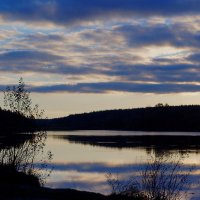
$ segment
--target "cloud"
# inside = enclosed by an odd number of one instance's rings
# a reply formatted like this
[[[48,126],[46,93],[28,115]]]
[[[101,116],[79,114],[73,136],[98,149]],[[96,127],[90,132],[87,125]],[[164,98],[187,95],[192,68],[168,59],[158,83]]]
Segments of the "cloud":
[[[32,41],[30,42],[37,42],[35,43],[43,42],[41,43],[50,42],[64,42],[65,39],[63,35],[59,34],[47,34],[38,33],[34,34],[30,34],[26,35],[24,39],[22,41],[28,42]]]
[[[163,65],[164,64],[149,63],[151,64],[147,64],[125,65],[116,65],[110,66],[110,70],[103,72],[109,76],[111,76],[118,77],[120,80],[125,81],[133,81],[152,82],[156,82],[160,83],[173,82],[173,83],[178,82],[196,82],[200,81],[200,77],[199,73],[200,69],[199,65],[181,63],[175,64],[172,63]]]
[[[1,25],[0,28],[0,39],[1,41],[0,42],[7,39],[12,38],[12,37],[17,35],[18,34],[16,30],[5,30],[1,29]]]
[[[194,53],[188,56],[187,59],[189,61],[193,63],[200,63],[200,53],[198,52],[196,53]]]
[[[55,55],[49,52],[43,52],[35,50],[36,51],[30,50],[21,50],[17,51],[10,51],[2,53],[0,53],[0,71],[4,72],[8,72],[12,73],[17,72],[30,72],[43,73],[54,74],[52,73],[61,74],[78,75],[96,73],[95,69],[91,69],[91,67],[83,66],[72,66],[74,65],[67,64],[67,58],[63,57],[64,56]]]
[[[117,27],[114,31],[121,35],[125,38],[126,41],[128,46],[134,47],[153,46],[163,46],[184,47],[199,47],[200,43],[200,34],[199,32],[192,29],[190,28],[192,27],[187,27],[182,24],[181,24],[176,23],[171,25],[161,24],[148,25],[144,26],[140,25],[124,25]]]
[[[119,92],[127,92],[146,93],[156,93],[160,94],[169,93],[173,93],[194,92],[200,92],[200,85],[192,84],[181,84],[161,83],[153,84],[143,83],[139,83],[119,82],[101,82],[97,83],[80,83],[72,85],[54,85],[44,86],[32,87],[29,89],[33,92],[43,93],[60,92],[84,93],[106,93],[114,91]]]
[[[105,93],[114,91],[121,92],[164,93],[187,92],[195,92],[199,91],[199,85],[195,84],[200,81],[199,49],[200,41],[200,28],[199,24],[200,14],[200,1],[196,0],[171,0],[167,1],[153,0],[128,0],[124,1],[118,0],[96,0],[92,1],[72,0],[67,1],[63,0],[21,0],[20,3],[13,0],[2,0],[0,3],[0,28],[7,31],[1,31],[0,36],[1,40],[0,61],[0,73],[9,74],[13,83],[14,81],[12,76],[21,73],[25,80],[33,72],[38,78],[40,87],[35,87],[31,86],[33,92],[64,92]],[[48,77],[48,87],[45,84],[44,76]],[[87,26],[78,26],[85,22]],[[55,82],[55,76],[61,79]],[[97,21],[96,26],[92,23]],[[53,22],[53,26],[48,24]],[[182,21],[179,17],[183,17]],[[69,26],[72,24],[77,26]],[[35,24],[37,22],[41,24]]]
[[[4,19],[11,20],[17,20],[30,22],[39,22],[43,21],[50,22],[58,24],[65,24],[81,22],[85,21],[89,21],[97,19],[107,19],[107,17],[114,17],[143,16],[167,16],[186,15],[199,14],[200,10],[200,1],[196,0],[171,0],[167,1],[153,0],[128,0],[124,1],[118,0],[92,0],[94,1],[85,0],[84,2],[81,0],[68,0],[70,1],[62,0],[21,0],[20,3],[14,0],[3,0],[0,4],[0,11],[1,15]]]
[[[21,62],[33,60],[46,61],[51,62],[49,61],[59,60],[63,59],[63,57],[55,55],[49,54],[51,53],[37,51],[27,50],[20,50],[18,51],[13,51],[2,53],[0,55],[0,63],[3,62],[13,62],[19,61]]]
[[[88,63],[73,63],[70,59],[70,57],[66,57],[53,54],[49,51],[43,51],[23,50],[19,51],[13,50],[15,51],[8,51],[0,54],[0,71],[13,73],[20,72],[33,72],[38,74],[54,74],[72,76],[76,76],[76,82],[81,82],[84,75],[87,79],[89,75],[90,76],[98,76],[99,80],[96,80],[96,82],[105,82],[105,80],[110,80],[112,86],[113,82],[118,83],[119,91],[123,91],[120,84],[121,81],[125,92],[126,91],[131,91],[130,87],[129,89],[130,84],[124,85],[124,83],[129,82],[142,82],[146,84],[146,85],[153,82],[157,84],[173,83],[182,82],[182,83],[189,82],[200,82],[200,67],[197,62],[196,64],[190,63],[191,64],[182,63],[177,63],[169,62],[164,64],[156,61],[161,61],[155,59],[152,63],[146,64],[126,64],[125,62],[121,62],[116,58],[111,56],[107,56],[107,57],[103,55],[99,57],[94,55],[90,55]],[[95,90],[95,86],[92,82],[93,87],[91,88],[89,84],[89,91],[87,91],[88,86],[86,84],[85,86],[81,85],[81,91],[88,92],[94,91],[95,92],[99,92],[98,83]],[[192,54],[185,58],[194,62],[198,59],[198,54]],[[70,90],[78,92],[80,86],[72,85],[68,88],[65,89],[70,91]],[[133,89],[132,87],[132,92],[138,92],[138,89]],[[56,88],[58,86],[54,86],[50,89]],[[113,91],[117,90],[116,85]],[[113,90],[108,88],[105,90]],[[149,92],[153,92],[150,88]]]

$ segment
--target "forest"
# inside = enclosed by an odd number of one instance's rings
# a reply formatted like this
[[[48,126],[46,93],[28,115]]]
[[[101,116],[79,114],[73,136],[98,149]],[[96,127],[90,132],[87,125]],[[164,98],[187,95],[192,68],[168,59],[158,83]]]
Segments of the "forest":
[[[121,110],[110,110],[79,114],[71,115],[66,117],[53,119],[37,120],[37,123],[41,128],[49,130],[117,130],[140,131],[182,131],[186,132],[193,131],[195,132],[200,131],[200,105],[175,106],[171,106],[159,104],[158,103],[155,107],[137,108]]]

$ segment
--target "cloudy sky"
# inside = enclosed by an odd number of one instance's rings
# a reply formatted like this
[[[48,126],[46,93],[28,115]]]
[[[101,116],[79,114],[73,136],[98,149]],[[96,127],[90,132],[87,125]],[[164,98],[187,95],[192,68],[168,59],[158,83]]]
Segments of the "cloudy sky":
[[[49,117],[61,116],[73,113],[86,112],[94,110],[152,106],[159,102],[175,105],[180,104],[200,104],[200,0],[89,0],[0,0],[0,89],[18,82],[19,77],[23,77],[26,84],[30,87],[34,101],[43,107]]]

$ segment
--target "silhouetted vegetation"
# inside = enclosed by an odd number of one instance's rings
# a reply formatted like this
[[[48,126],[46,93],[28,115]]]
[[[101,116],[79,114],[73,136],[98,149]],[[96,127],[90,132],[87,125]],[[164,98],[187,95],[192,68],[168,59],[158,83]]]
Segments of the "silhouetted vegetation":
[[[170,105],[166,103],[167,104],[159,103],[154,106],[156,107],[164,107],[165,105],[165,107]]]
[[[25,174],[27,173],[17,171],[13,166],[5,165],[1,165],[0,168],[0,178],[1,176],[0,183],[0,187],[7,188],[13,188],[11,189],[18,188],[19,186],[34,187],[40,187],[40,183],[37,177],[31,174]]]
[[[12,193],[11,191],[6,189],[7,188],[0,188],[0,198],[4,200],[14,200],[18,199],[23,200],[70,200],[72,199],[77,200],[115,200],[113,199],[104,195],[91,192],[82,191],[78,191],[73,189],[54,189],[39,187],[40,188],[36,187],[22,187],[24,188],[16,189],[12,189]]]
[[[189,172],[185,172],[182,167],[183,167],[182,158],[175,155],[166,156],[162,155],[162,156],[154,158],[151,162],[148,162],[145,169],[141,173],[141,177],[138,181],[135,176],[129,178],[129,180],[121,180],[117,177],[112,174],[107,174],[107,179],[112,191],[112,196],[121,196],[121,199],[126,199],[161,200],[179,200],[187,197],[188,191],[191,184],[189,180],[189,176],[191,172],[192,168]]]
[[[36,127],[36,125],[33,120],[27,118],[18,113],[13,113],[13,112],[0,109],[0,135],[7,135],[9,134],[18,132],[23,131],[30,131],[35,129]]]
[[[200,106],[170,106],[159,106],[153,107],[132,109],[120,110],[113,110],[103,111],[88,113],[81,114],[71,115],[67,117],[48,120],[39,120],[38,122],[43,128],[51,130],[122,130],[145,131],[200,131]]]
[[[25,140],[12,145],[4,145],[0,150],[0,170],[8,169],[9,171],[16,172],[20,172],[28,175],[36,176],[42,185],[45,179],[45,176],[48,176],[48,172],[44,174],[42,171],[45,171],[45,164],[46,160],[42,159],[42,161],[41,158],[45,156],[41,155],[43,154],[43,149],[45,145],[46,136],[46,132],[38,132],[33,134],[32,135],[31,133],[29,137],[24,137],[27,139]],[[45,158],[49,161],[52,156],[50,151]],[[38,163],[40,160],[41,164],[42,165],[36,166],[34,164],[38,158]],[[12,184],[12,178],[10,181],[11,181]]]
[[[9,87],[4,91],[4,110],[0,109],[0,120],[1,124],[0,128],[1,130],[1,134],[5,133],[10,133],[24,131],[33,131],[38,129],[35,119],[38,119],[43,117],[44,111],[39,109],[39,105],[37,104],[34,105],[30,97],[30,92],[26,90],[25,85],[25,84],[22,78],[20,78],[17,86]]]
[[[20,78],[17,86],[9,87],[8,86],[5,92],[4,90],[4,107],[14,113],[17,113],[27,118],[33,119],[40,118],[43,116],[44,112],[44,110],[40,110],[38,104],[33,105],[32,101],[30,97],[30,92],[26,90],[25,85],[25,84],[22,78]]]
[[[23,134],[17,135],[19,134],[12,135],[7,138],[6,136],[0,139],[1,144],[0,149],[0,199],[13,199],[20,198],[24,197],[24,193],[26,194],[27,190],[31,191],[32,190],[39,190],[44,184],[46,179],[50,174],[51,170],[46,168],[47,163],[51,160],[52,156],[51,152],[47,152],[45,155],[43,151],[45,144],[46,136],[46,132],[38,132],[36,133],[27,134]],[[34,163],[38,163],[37,165]],[[29,194],[29,198],[31,197]],[[16,139],[16,141],[13,140]]]
[[[32,106],[32,102],[30,97],[30,93],[25,89],[25,85],[22,78],[19,81],[18,86],[8,87],[4,94],[4,105],[6,110],[0,109],[1,132],[0,145],[0,198],[6,199],[11,197],[14,199],[23,197],[22,193],[22,188],[35,188],[39,189],[44,184],[46,176],[49,176],[50,171],[46,167],[46,161],[51,160],[52,156],[51,152],[48,152],[46,156],[41,154],[44,154],[43,149],[45,144],[46,136],[46,132],[32,132],[38,129],[35,122],[35,118],[39,118],[43,115],[43,111],[39,111],[39,106],[37,105]],[[25,132],[27,131],[30,133],[22,134],[17,134],[20,132]],[[18,196],[17,193],[20,193],[22,196]],[[37,166],[34,164],[38,162]]]

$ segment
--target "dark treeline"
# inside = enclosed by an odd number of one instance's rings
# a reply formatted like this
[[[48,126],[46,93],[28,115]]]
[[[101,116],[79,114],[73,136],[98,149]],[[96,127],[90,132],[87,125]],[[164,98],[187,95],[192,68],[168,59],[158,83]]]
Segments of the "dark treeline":
[[[0,135],[4,135],[8,133],[10,134],[13,133],[25,131],[31,131],[35,129],[36,129],[36,125],[34,120],[26,118],[26,117],[18,113],[13,112],[5,110],[0,109]]]
[[[152,107],[131,109],[121,110],[112,110],[87,113],[71,115],[67,117],[45,120],[38,120],[38,124],[42,128],[50,130],[121,130],[144,131],[200,131],[200,106],[194,106],[158,106]]]
[[[7,132],[12,133],[10,132],[32,131],[40,129],[53,130],[120,130],[143,131],[200,131],[200,106],[163,106],[159,107],[152,107],[131,109],[121,110],[110,110],[79,114],[71,115],[67,117],[52,119],[31,119],[24,116],[18,113],[14,113],[10,111],[0,109],[0,126],[1,130],[0,134]]]

